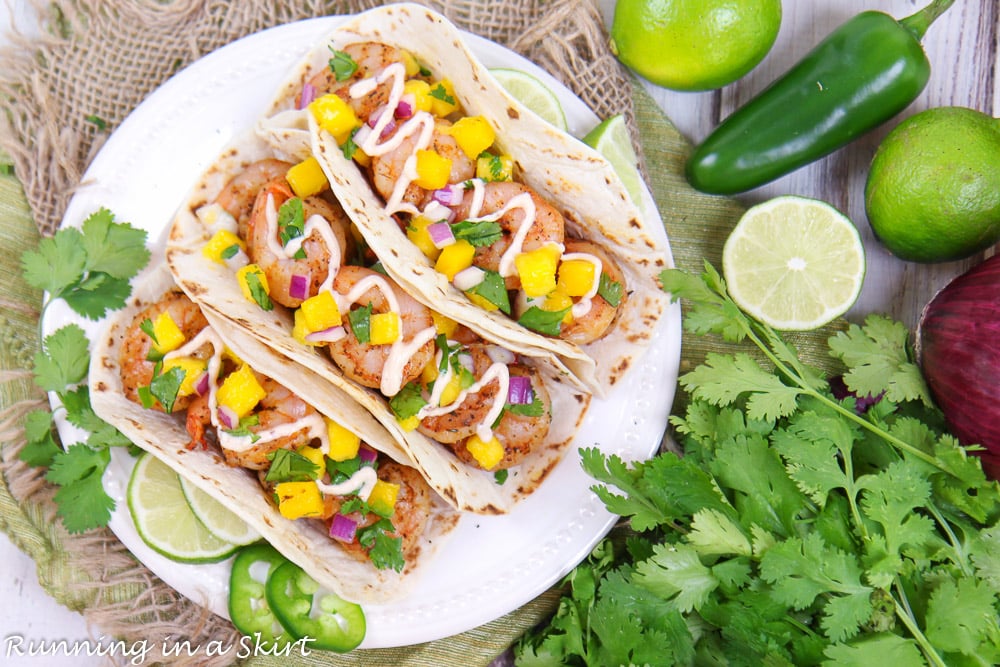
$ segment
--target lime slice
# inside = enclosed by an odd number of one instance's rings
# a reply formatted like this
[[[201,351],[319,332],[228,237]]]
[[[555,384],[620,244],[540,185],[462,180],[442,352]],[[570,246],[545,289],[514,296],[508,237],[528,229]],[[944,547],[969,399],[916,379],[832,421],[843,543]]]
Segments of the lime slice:
[[[729,293],[737,304],[751,316],[779,330],[808,330],[818,328],[846,312],[858,297],[864,278],[866,266],[863,244],[855,225],[845,216],[825,202],[796,196],[781,196],[752,207],[745,213],[728,238],[723,249],[723,270]]]
[[[184,496],[177,473],[153,455],[143,454],[137,461],[131,476],[127,492],[128,506],[140,537],[151,548],[167,557],[177,561],[198,563],[219,561],[234,553],[238,547],[213,535],[193,513]]]
[[[624,117],[619,114],[608,118],[598,125],[583,138],[584,143],[597,150],[609,161],[623,183],[636,206],[642,206],[642,180],[638,168],[638,159],[633,147]]]
[[[532,111],[559,129],[564,131],[568,128],[564,112],[558,98],[548,87],[535,77],[520,70],[505,68],[490,69],[490,72],[504,88],[509,93]]]
[[[195,515],[209,531],[221,540],[240,546],[258,541],[261,537],[259,533],[236,514],[205,492],[183,477],[179,477],[182,491],[188,504]]]

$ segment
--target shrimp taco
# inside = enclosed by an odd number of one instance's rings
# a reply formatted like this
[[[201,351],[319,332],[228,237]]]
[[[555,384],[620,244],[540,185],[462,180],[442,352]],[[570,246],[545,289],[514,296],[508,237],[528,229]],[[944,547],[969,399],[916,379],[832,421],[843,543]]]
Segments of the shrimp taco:
[[[315,154],[330,180],[332,189],[387,273],[416,298],[489,339],[501,340],[521,354],[554,356],[588,390],[600,396],[611,389],[647,350],[657,320],[669,304],[656,279],[670,263],[669,249],[655,219],[635,205],[609,163],[598,153],[537,117],[510,96],[463,43],[463,35],[441,15],[414,4],[396,4],[368,11],[339,26],[311,52],[281,90],[270,114],[260,125],[261,136],[302,158]]]
[[[166,257],[178,285],[208,313],[216,315],[322,379],[330,389],[348,394],[384,427],[437,493],[457,509],[481,513],[504,513],[538,486],[563,455],[581,423],[590,401],[548,357],[529,357],[429,308],[387,274],[330,191],[326,176],[312,156],[295,163],[286,161],[291,154],[277,150],[254,134],[237,140],[202,178],[174,220]],[[323,388],[301,387],[293,373],[286,385],[306,397]]]
[[[326,587],[354,603],[384,602],[402,596],[457,520],[457,514],[437,496],[392,437],[362,407],[309,371],[281,359],[276,353],[212,313],[203,311],[174,285],[165,265],[137,286],[131,304],[114,319],[95,347],[89,376],[91,402],[97,414],[248,522],[261,536]]]

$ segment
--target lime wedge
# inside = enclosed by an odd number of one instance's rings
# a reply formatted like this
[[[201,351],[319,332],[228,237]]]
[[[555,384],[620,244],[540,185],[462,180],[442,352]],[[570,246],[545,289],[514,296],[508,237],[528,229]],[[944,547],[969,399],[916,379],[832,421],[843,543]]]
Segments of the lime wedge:
[[[808,330],[818,328],[846,312],[856,300],[861,290],[866,268],[863,244],[855,225],[845,216],[825,202],[796,196],[780,196],[748,209],[728,238],[723,250],[723,270],[729,293],[737,304],[750,315],[779,330]]]
[[[220,561],[235,552],[238,547],[213,535],[195,515],[186,501],[177,473],[154,456],[147,453],[140,456],[132,472],[127,491],[128,506],[140,537],[151,548],[167,557],[177,561],[199,563]]]
[[[534,76],[520,70],[505,68],[497,68],[489,70],[506,91],[532,111],[559,129],[564,131],[568,128],[564,112],[557,96],[544,84]]]
[[[179,477],[181,489],[188,504],[195,515],[209,531],[222,540],[240,546],[258,541],[261,537],[259,533],[236,514],[185,478]]]
[[[583,139],[585,143],[598,151],[609,161],[636,205],[642,207],[642,181],[638,166],[638,159],[631,142],[624,116],[618,114],[603,121],[587,134]]]

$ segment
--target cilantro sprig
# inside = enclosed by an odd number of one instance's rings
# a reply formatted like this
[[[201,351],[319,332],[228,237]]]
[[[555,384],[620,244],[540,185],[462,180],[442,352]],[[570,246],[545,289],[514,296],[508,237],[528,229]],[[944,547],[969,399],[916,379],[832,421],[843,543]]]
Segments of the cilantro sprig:
[[[523,638],[517,648],[519,666],[548,664],[907,665],[1000,664],[1000,484],[986,479],[979,462],[946,431],[908,348],[905,326],[876,315],[829,338],[830,354],[844,366],[843,381],[855,396],[881,396],[876,404],[859,413],[854,395],[837,400],[825,374],[805,363],[778,332],[744,314],[730,298],[720,275],[708,264],[700,277],[671,270],[660,275],[664,289],[689,303],[684,325],[690,332],[719,335],[728,342],[751,342],[761,353],[712,354],[679,381],[690,397],[685,413],[670,420],[683,455],[668,450],[648,461],[629,463],[595,448],[581,450],[583,469],[597,481],[593,489],[610,511],[628,519],[630,528],[605,541],[564,580],[570,587],[548,627]]]
[[[68,531],[77,533],[106,525],[116,504],[104,490],[101,479],[109,461],[111,447],[127,447],[132,444],[120,432],[97,417],[91,408],[88,387],[84,384],[90,361],[89,341],[80,325],[69,324],[43,337],[39,317],[40,350],[34,357],[34,382],[42,390],[57,394],[67,422],[89,433],[85,442],[71,443],[64,450],[56,440],[53,414],[47,410],[33,410],[25,419],[26,444],[20,454],[20,459],[33,466],[49,468],[46,480],[60,487],[54,498],[61,518]],[[48,293],[41,312],[61,298],[75,313],[94,321],[123,306],[131,292],[129,281],[148,263],[150,253],[146,246],[147,232],[114,220],[112,212],[102,208],[87,218],[79,228],[67,227],[40,241],[36,249],[23,252],[21,263],[26,282]]]

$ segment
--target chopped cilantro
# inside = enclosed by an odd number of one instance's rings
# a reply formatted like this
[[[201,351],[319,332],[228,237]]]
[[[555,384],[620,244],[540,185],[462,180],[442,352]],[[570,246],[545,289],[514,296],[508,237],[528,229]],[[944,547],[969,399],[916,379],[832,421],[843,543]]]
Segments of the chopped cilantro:
[[[281,448],[267,455],[268,460],[272,462],[266,474],[265,481],[275,483],[316,480],[319,475],[320,469],[309,459],[293,450]]]
[[[488,160],[488,166],[491,178],[494,181],[502,180],[504,175],[504,165],[500,156],[492,154],[488,151],[483,151],[477,158],[481,160]]]
[[[291,240],[301,237],[304,233],[304,210],[302,198],[292,197],[283,203],[279,209],[277,222],[280,241],[284,248]],[[307,256],[304,251],[300,246],[293,259],[303,259]]]
[[[165,412],[169,413],[173,411],[173,407],[181,385],[185,378],[185,372],[180,366],[174,366],[165,373],[155,372],[149,386],[149,392],[163,407]]]
[[[597,294],[603,298],[612,308],[617,308],[621,302],[623,294],[623,287],[622,283],[611,280],[607,273],[602,272],[600,276]]]
[[[504,408],[514,415],[530,417],[539,417],[545,414],[545,404],[541,399],[537,391],[532,391],[532,403],[515,404],[507,403]]]
[[[348,137],[340,147],[345,159],[352,160],[359,149],[358,145],[355,141],[355,136],[360,128],[356,128],[351,131]]]
[[[332,484],[337,484],[347,480],[361,468],[361,458],[357,456],[343,461],[336,461],[326,458],[326,468]]]
[[[336,50],[331,45],[330,49],[332,56],[328,62],[330,70],[335,74],[336,81],[341,82],[349,79],[355,74],[358,69],[358,65],[348,53],[342,51]]]
[[[448,94],[447,90],[443,84],[440,83],[429,91],[429,95],[450,105],[455,105],[456,102],[454,96]]]
[[[363,344],[369,343],[371,330],[371,318],[374,306],[370,303],[349,312],[349,322],[351,329],[358,341]]]
[[[497,306],[501,312],[509,315],[511,311],[509,298],[504,279],[498,272],[486,270],[484,274],[483,280],[478,284],[467,290],[467,293],[475,294],[485,299],[489,302]]]
[[[547,311],[535,306],[531,306],[521,315],[518,321],[521,325],[543,334],[551,336],[557,336],[560,332],[562,320],[571,308],[567,308],[556,311]]]
[[[359,543],[363,548],[368,549],[368,555],[373,565],[378,569],[385,569],[390,568],[396,571],[401,571],[406,564],[402,552],[402,538],[389,536],[395,529],[390,519],[383,518],[370,525],[358,529],[357,538]]]
[[[410,382],[403,387],[397,394],[390,399],[389,404],[394,414],[398,420],[404,420],[415,416],[423,407],[427,405],[427,401],[423,397],[421,388],[418,382]]]
[[[240,252],[241,249],[239,244],[235,244],[235,243],[225,248],[220,254],[221,259],[230,259]]]
[[[451,229],[455,238],[459,240],[465,240],[475,247],[483,247],[491,245],[500,239],[502,235],[502,229],[499,223],[492,221],[477,221],[465,220],[451,225]]]
[[[250,271],[245,274],[245,279],[252,298],[259,305],[262,310],[269,311],[273,310],[273,303],[268,294],[262,282],[258,273]]]
[[[503,485],[507,480],[509,476],[509,469],[501,469],[494,472],[494,477],[495,483],[499,485]]]
[[[241,418],[236,428],[222,431],[233,437],[250,437],[252,443],[256,443],[261,437],[252,431],[251,427],[259,425],[259,416],[255,414],[250,414]]]

